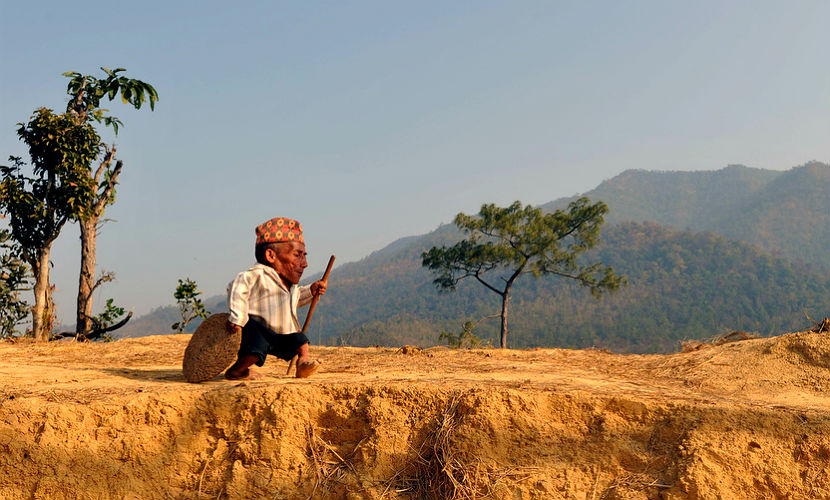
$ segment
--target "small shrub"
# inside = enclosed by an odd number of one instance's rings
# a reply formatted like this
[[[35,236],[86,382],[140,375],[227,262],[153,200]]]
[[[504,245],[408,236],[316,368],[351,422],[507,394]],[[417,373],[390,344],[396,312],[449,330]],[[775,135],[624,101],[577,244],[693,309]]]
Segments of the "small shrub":
[[[477,325],[470,321],[466,321],[462,327],[462,331],[457,334],[450,332],[442,331],[439,337],[439,342],[445,340],[447,341],[449,347],[454,348],[459,348],[466,347],[473,348],[481,346],[482,343],[480,338],[473,333]]]
[[[6,230],[0,230],[0,286],[0,338],[20,336],[16,326],[29,314],[30,306],[25,300],[20,297],[21,292],[31,290],[31,274],[28,267],[21,258],[19,245],[11,239],[11,234]]]
[[[210,312],[206,310],[203,302],[198,296],[202,294],[202,291],[198,291],[196,282],[188,278],[185,280],[178,279],[178,285],[174,293],[174,297],[177,301],[179,307],[182,320],[173,324],[171,328],[178,333],[182,333],[189,322],[198,317],[203,319],[208,317]]]

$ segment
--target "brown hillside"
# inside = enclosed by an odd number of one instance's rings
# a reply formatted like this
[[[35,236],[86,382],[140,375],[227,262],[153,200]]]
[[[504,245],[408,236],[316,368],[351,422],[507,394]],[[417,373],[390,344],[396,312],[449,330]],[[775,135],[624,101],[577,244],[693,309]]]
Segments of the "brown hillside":
[[[672,355],[620,355],[594,350],[495,350],[311,348],[325,365],[311,380],[284,377],[286,363],[271,359],[262,370],[264,381],[238,383],[218,379],[204,384],[186,384],[181,373],[181,357],[190,335],[148,337],[108,343],[0,343],[0,500],[22,499],[382,498],[635,499],[830,499],[830,334],[802,332],[766,339],[747,340]]]

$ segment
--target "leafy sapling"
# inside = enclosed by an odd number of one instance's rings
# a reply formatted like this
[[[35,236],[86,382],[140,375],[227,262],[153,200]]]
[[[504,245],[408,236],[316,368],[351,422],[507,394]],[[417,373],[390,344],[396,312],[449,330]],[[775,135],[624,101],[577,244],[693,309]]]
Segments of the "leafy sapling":
[[[174,293],[181,315],[181,321],[175,323],[170,327],[177,333],[183,333],[185,328],[189,322],[196,318],[207,318],[211,312],[206,310],[203,302],[198,296],[202,294],[202,291],[197,290],[197,285],[195,281],[188,278],[185,280],[178,279],[178,285]]]

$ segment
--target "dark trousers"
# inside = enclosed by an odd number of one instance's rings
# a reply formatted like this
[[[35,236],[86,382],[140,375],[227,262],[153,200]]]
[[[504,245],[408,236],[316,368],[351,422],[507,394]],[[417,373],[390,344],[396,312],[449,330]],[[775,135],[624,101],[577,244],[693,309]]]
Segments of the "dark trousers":
[[[242,329],[242,337],[239,352],[240,357],[250,354],[256,355],[259,359],[255,365],[262,367],[268,354],[275,356],[287,361],[291,360],[302,345],[309,342],[307,336],[301,332],[286,334],[279,334],[267,327],[261,318],[251,316],[246,324]]]

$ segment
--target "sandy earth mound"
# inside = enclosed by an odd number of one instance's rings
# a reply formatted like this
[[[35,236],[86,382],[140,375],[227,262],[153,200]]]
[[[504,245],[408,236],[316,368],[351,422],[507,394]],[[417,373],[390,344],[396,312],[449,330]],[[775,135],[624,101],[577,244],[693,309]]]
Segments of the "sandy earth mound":
[[[618,355],[596,350],[495,350],[311,348],[324,365],[313,378],[301,380],[285,377],[286,363],[271,359],[261,371],[267,377],[257,382],[228,382],[218,378],[203,384],[187,384],[181,374],[181,360],[189,335],[160,336],[106,343],[0,343],[0,499],[204,499],[356,498],[659,499],[830,499],[830,335],[806,332],[732,343],[673,355]]]

